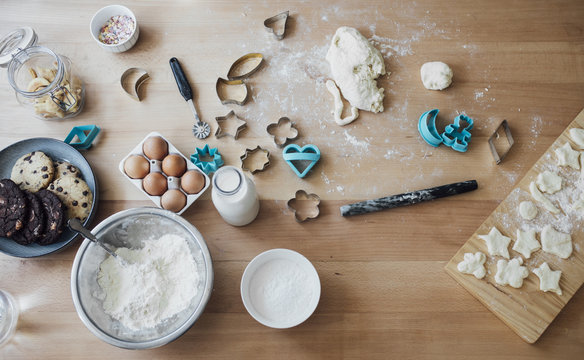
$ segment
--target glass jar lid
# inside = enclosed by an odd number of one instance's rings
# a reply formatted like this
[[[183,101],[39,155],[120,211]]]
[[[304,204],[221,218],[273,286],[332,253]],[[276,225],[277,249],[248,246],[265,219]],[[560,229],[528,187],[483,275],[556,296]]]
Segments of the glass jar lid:
[[[21,27],[23,28],[18,28],[0,38],[0,67],[4,68],[8,66],[14,55],[20,51],[36,44],[37,40],[37,35],[31,27]]]

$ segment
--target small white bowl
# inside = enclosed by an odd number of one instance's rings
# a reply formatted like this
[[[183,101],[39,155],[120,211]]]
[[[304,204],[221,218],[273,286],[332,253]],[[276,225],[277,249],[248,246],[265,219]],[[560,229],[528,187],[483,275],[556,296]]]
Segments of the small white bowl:
[[[139,36],[139,28],[137,20],[133,12],[125,6],[119,5],[109,5],[99,10],[92,18],[90,24],[90,33],[99,46],[107,51],[117,53],[126,51],[133,47],[137,41]],[[134,31],[130,37],[124,41],[118,44],[104,44],[99,39],[99,34],[102,26],[106,24],[111,17],[118,15],[125,15],[130,17],[134,20],[135,27]]]
[[[271,328],[283,329],[297,326],[309,318],[315,310],[320,299],[321,287],[318,274],[311,262],[302,255],[294,251],[286,249],[273,249],[262,253],[255,257],[247,266],[242,277],[240,289],[243,303],[249,314],[260,323]]]

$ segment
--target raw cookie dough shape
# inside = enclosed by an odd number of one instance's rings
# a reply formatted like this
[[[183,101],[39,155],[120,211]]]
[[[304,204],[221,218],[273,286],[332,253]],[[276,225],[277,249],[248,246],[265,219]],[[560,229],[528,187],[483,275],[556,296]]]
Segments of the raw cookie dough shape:
[[[425,63],[421,66],[420,71],[421,79],[425,88],[431,90],[441,90],[445,89],[450,85],[452,81],[453,73],[452,69],[446,64],[439,61],[429,62]]]
[[[334,119],[337,124],[343,126],[350,123],[358,118],[359,114],[357,107],[351,106],[351,115],[344,118],[341,118],[344,106],[341,96],[340,92],[337,87],[334,81],[328,80],[326,83],[327,90],[330,92],[334,99],[334,110],[333,108]]]
[[[297,139],[299,133],[293,122],[287,117],[281,117],[277,123],[273,123],[268,125],[266,129],[267,133],[272,136],[276,145],[281,149],[288,141]]]
[[[541,240],[542,250],[549,253],[556,255],[563,259],[567,259],[571,254],[573,249],[572,242],[570,234],[559,232],[553,229],[551,225],[546,225],[542,231],[541,236]]]
[[[520,288],[523,284],[523,279],[528,277],[529,273],[526,267],[521,265],[523,264],[523,260],[519,257],[520,258],[515,258],[509,261],[501,259],[497,263],[497,272],[495,276],[495,280],[497,284],[505,286],[505,285],[509,285],[515,288]]]
[[[572,205],[572,209],[581,211],[584,210],[584,192],[581,192],[578,200]]]
[[[520,203],[519,208],[519,213],[522,218],[526,220],[532,220],[537,216],[538,212],[537,208],[533,202],[529,201],[524,201]]]
[[[320,199],[318,195],[314,194],[309,194],[303,190],[299,190],[295,192],[295,197],[289,200],[287,203],[288,208],[294,213],[295,218],[297,222],[302,222],[308,219],[313,219],[319,216],[319,209]]]
[[[536,232],[534,229],[530,229],[523,231],[518,228],[516,233],[517,237],[512,249],[518,252],[523,255],[526,259],[530,258],[531,254],[535,251],[541,248],[540,244],[536,238]]]
[[[565,144],[555,150],[557,157],[559,166],[568,166],[579,171],[580,167],[579,158],[580,153],[572,149],[571,145],[567,141]]]
[[[482,239],[486,242],[489,254],[493,256],[498,255],[509,259],[508,246],[511,240],[509,237],[502,235],[496,227],[492,227],[488,235],[478,235],[478,237]]]
[[[482,279],[486,274],[486,270],[484,265],[486,258],[485,254],[481,252],[476,252],[475,254],[469,253],[464,253],[464,258],[457,266],[458,271],[465,274],[469,274],[474,275],[478,279]]]
[[[226,136],[230,136],[237,140],[241,131],[245,129],[247,125],[246,121],[245,121],[236,115],[232,109],[226,116],[216,117],[216,121],[218,125],[215,134],[216,138],[220,138]]]
[[[251,172],[251,174],[265,170],[270,164],[270,154],[268,150],[262,148],[258,145],[255,149],[246,149],[243,155],[240,157],[242,170]]]
[[[554,194],[562,188],[562,178],[555,173],[546,170],[538,175],[536,179],[536,184],[539,189],[544,192],[550,194]]]
[[[569,132],[570,137],[575,144],[576,144],[579,149],[584,149],[584,129],[576,128],[572,128]]]
[[[558,270],[556,271],[551,270],[546,261],[537,268],[532,270],[533,273],[537,275],[540,281],[540,290],[546,292],[550,291],[555,293],[561,296],[562,292],[559,285],[559,281],[561,277],[562,272]]]
[[[559,214],[560,210],[556,207],[553,204],[547,197],[541,193],[537,187],[536,183],[532,181],[529,186],[529,189],[531,194],[534,199],[542,204],[546,210],[547,210],[553,214]]]
[[[381,54],[359,31],[350,27],[340,27],[332,37],[331,44],[326,55],[326,59],[330,65],[333,78],[347,101],[353,106],[361,110],[370,111],[375,113],[383,111],[384,88],[377,88],[376,79],[386,73],[384,61]]]

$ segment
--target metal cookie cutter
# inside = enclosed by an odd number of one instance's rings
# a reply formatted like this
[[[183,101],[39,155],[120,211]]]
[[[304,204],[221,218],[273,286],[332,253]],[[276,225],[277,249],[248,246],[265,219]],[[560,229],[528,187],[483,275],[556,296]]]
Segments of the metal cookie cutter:
[[[199,139],[203,139],[207,138],[210,134],[210,127],[208,123],[201,121],[199,121],[193,125],[193,129],[192,129],[194,136],[198,138]]]
[[[222,78],[218,78],[216,84],[216,89],[217,95],[223,105],[232,104],[236,104],[242,106],[247,102],[249,93],[247,85],[241,80],[226,80]]]
[[[287,203],[288,208],[294,213],[295,218],[297,222],[302,222],[308,219],[313,219],[319,216],[319,209],[320,199],[318,195],[314,194],[309,194],[303,190],[299,190],[295,192],[295,197],[289,200]]]
[[[120,79],[120,83],[122,88],[128,96],[137,101],[141,101],[141,97],[139,93],[139,89],[143,83],[149,79],[150,77],[147,71],[141,68],[134,68],[134,67],[126,70],[122,75]]]
[[[210,148],[207,143],[202,149],[197,147],[195,150],[195,154],[190,155],[190,161],[194,164],[206,174],[208,175],[217,171],[224,163],[223,159],[217,148]]]
[[[443,143],[456,151],[463,152],[467,151],[469,143],[471,139],[471,135],[470,131],[473,127],[473,120],[469,117],[463,114],[456,117],[453,124],[450,124],[445,127],[445,131],[441,134],[437,131],[435,122],[439,109],[433,109],[422,114],[419,119],[418,126],[418,130],[424,141],[430,145],[436,147]],[[467,124],[465,127],[460,126],[462,121]]]
[[[264,21],[264,26],[268,32],[273,33],[275,37],[279,40],[283,39],[285,35],[287,21],[289,16],[289,11],[286,11],[269,18]]]
[[[514,140],[512,136],[510,128],[509,128],[507,120],[503,120],[500,125],[496,128],[495,132],[489,137],[488,142],[491,152],[495,161],[497,165],[503,160],[510,150],[514,143]],[[503,150],[500,155],[495,145],[495,141],[501,137],[500,132],[503,129],[507,141],[506,146]]]
[[[289,141],[298,138],[298,131],[296,128],[294,123],[287,117],[281,117],[277,123],[273,123],[267,126],[266,130],[268,134],[272,136],[276,145],[281,148]]]
[[[317,146],[310,144],[301,147],[295,144],[290,144],[283,149],[283,158],[297,175],[303,179],[319,160],[321,155],[319,148]]]
[[[229,80],[241,80],[246,78],[258,71],[263,63],[263,55],[260,53],[249,53],[241,57],[233,63],[228,72],[227,76]]]
[[[240,157],[242,170],[251,172],[251,174],[255,174],[257,172],[265,170],[270,164],[270,154],[268,150],[262,148],[258,145],[255,149],[246,149],[243,155]]]
[[[91,148],[93,142],[96,137],[100,132],[100,128],[95,125],[87,125],[85,126],[77,126],[73,128],[64,141],[66,143],[77,149],[86,150]],[[74,142],[76,137],[79,141]]]
[[[216,117],[216,121],[218,125],[217,129],[215,133],[216,138],[220,138],[226,136],[232,136],[236,140],[237,140],[241,131],[246,128],[247,124],[246,122],[235,114],[232,109],[226,116]],[[227,122],[235,122],[236,127],[234,132],[227,132],[223,129],[227,127]]]

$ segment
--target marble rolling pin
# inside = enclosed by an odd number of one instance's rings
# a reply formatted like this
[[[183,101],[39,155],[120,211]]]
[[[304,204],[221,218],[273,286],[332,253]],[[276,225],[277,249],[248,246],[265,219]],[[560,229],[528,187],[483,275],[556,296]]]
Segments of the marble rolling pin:
[[[404,206],[464,193],[475,190],[479,187],[476,180],[469,180],[435,187],[427,189],[396,195],[340,206],[341,216],[359,215],[397,207]]]

